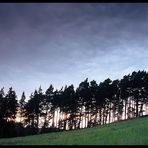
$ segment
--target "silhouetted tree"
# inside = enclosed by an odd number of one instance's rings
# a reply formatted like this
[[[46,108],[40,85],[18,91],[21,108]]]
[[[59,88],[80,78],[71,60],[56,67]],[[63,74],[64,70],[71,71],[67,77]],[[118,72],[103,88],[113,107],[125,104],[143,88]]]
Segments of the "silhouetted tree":
[[[63,95],[62,97],[63,93],[63,86],[59,91],[57,90],[54,91],[54,98],[52,102],[53,106],[52,109],[53,119],[52,123],[52,127],[56,127],[63,128],[62,126],[64,125],[61,125],[58,121],[57,116],[55,116],[55,113],[59,113],[57,112],[61,113],[61,112],[63,105],[64,102],[62,102],[63,100],[62,99]]]
[[[6,112],[6,108],[5,108],[7,104],[7,103],[5,99],[4,92],[4,88],[1,88],[0,93],[0,123],[6,116],[5,117]]]
[[[103,102],[102,101],[103,105],[102,103],[103,114],[101,115],[103,115],[102,119],[103,117],[103,124],[106,124],[107,120],[107,117],[109,113],[110,109],[110,104],[112,96],[111,92],[112,94],[111,90],[110,92],[111,82],[112,82],[109,78],[105,80],[101,83],[100,84],[99,86],[100,88],[99,92],[100,90],[100,98],[101,98]]]
[[[66,125],[68,126],[68,130],[69,128],[70,130],[74,128],[72,127],[75,127],[75,120],[77,108],[77,103],[75,99],[75,95],[74,86],[72,85],[68,86],[68,87],[66,86],[63,92],[63,98],[62,96],[63,100],[62,111],[67,115],[64,124],[64,129],[66,129]]]
[[[88,102],[90,101],[91,95],[89,88],[89,86],[88,77],[87,79],[80,83],[79,86],[76,91],[77,91],[78,101],[81,112],[80,110],[80,123],[78,124],[81,124],[82,120],[81,118],[84,114],[85,116],[85,120],[84,118],[85,122],[85,126],[86,128],[87,112],[89,107],[89,103]]]
[[[134,71],[131,76],[131,83],[132,91],[131,95],[135,102],[136,110],[136,117],[140,116],[139,112],[140,114],[140,111],[143,116],[143,107],[144,97],[144,93],[143,89],[144,87],[144,81],[145,73],[144,71],[140,71],[136,72]],[[141,108],[139,111],[139,107],[141,104]]]
[[[10,87],[8,92],[7,93],[5,97],[6,104],[5,108],[6,112],[5,113],[5,117],[7,121],[14,120],[15,120],[17,111],[18,104],[16,99],[17,97],[15,91],[12,90],[12,87]]]
[[[43,128],[47,128],[49,125],[49,121],[53,118],[52,113],[52,111],[53,107],[52,102],[54,98],[54,92],[53,91],[54,89],[52,85],[51,84],[47,90],[46,90],[44,98],[43,96],[42,105],[42,116],[44,117],[44,121]]]
[[[128,99],[130,95],[132,88],[131,90],[130,76],[131,75],[126,75],[128,76],[124,76],[123,79],[120,80],[120,86],[121,94],[121,98],[124,102],[124,119],[126,119],[127,113],[127,109]]]
[[[25,103],[26,98],[24,90],[21,97],[21,99],[19,101],[19,108],[20,118],[20,122],[24,123],[23,122],[24,119],[23,119],[25,115],[25,107],[26,101]]]
[[[88,82],[88,78],[81,82],[75,91],[73,85],[63,87],[59,90],[54,90],[52,83],[44,94],[42,91],[41,86],[39,87],[38,91],[36,90],[31,94],[30,99],[26,102],[25,92],[23,92],[18,105],[17,101],[17,97],[15,91],[10,88],[5,95],[3,87],[0,91],[0,137],[10,137],[20,135],[30,134],[34,134],[38,133],[40,125],[42,128],[41,132],[48,131],[58,131],[58,129],[67,130],[77,129],[83,127],[91,127],[97,124],[104,124],[123,119],[131,118],[141,116],[143,116],[144,111],[144,107],[148,107],[148,73],[145,71],[139,71],[137,72],[133,71],[132,74],[125,75],[121,80],[116,80],[106,79],[98,85],[95,80]],[[20,116],[20,121],[23,123],[15,123],[16,114],[19,110]],[[147,112],[144,113],[147,114]]]
[[[11,137],[16,136],[15,125],[15,121],[17,110],[18,104],[16,99],[17,97],[15,91],[12,90],[12,86],[10,89],[9,87],[9,91],[8,91],[5,96],[4,91],[3,89],[5,88],[3,88],[1,89],[0,94],[0,137]]]
[[[112,103],[113,105],[112,104],[113,116],[112,117],[115,121],[115,117],[117,117],[118,122],[122,117],[123,109],[123,101],[121,97],[121,93],[120,82],[119,80],[114,80],[112,83],[112,90],[111,90],[113,93]]]
[[[97,120],[98,106],[96,104],[96,98],[98,97],[97,92],[98,94],[98,85],[95,80],[94,80],[90,82],[90,94],[91,96],[89,104],[90,105],[89,108],[90,106],[89,111],[89,117],[88,122],[89,120],[88,127],[91,127],[97,124]]]
[[[35,133],[38,132],[39,124],[39,117],[41,116],[42,112],[42,107],[43,95],[41,87],[40,86],[38,91],[36,90],[35,89],[34,94],[31,94],[30,99],[26,105],[25,106],[25,111],[26,109],[25,115],[27,118],[26,122],[27,122],[29,127],[31,127],[34,131]]]

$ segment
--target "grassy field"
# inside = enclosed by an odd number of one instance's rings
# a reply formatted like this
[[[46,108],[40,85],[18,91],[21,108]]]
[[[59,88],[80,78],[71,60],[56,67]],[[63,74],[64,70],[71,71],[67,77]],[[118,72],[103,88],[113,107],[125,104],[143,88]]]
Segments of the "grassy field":
[[[97,126],[92,128],[76,130],[72,131],[59,132],[53,133],[36,135],[23,137],[12,138],[8,138],[0,139],[0,145],[148,145],[148,117],[142,117],[144,118],[139,118],[113,123],[107,125]]]

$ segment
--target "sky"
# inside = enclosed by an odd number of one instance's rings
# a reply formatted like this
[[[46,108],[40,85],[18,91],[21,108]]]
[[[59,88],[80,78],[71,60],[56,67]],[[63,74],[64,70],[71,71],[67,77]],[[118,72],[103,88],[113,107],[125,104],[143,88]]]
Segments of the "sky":
[[[59,89],[63,86],[73,84],[75,88],[83,81],[87,78],[90,81],[95,80],[98,84],[108,78],[113,80],[120,79],[124,76],[134,71],[143,70],[148,70],[148,3],[91,3],[14,3],[1,3],[0,6],[0,88],[4,87],[5,93],[12,86],[20,100],[22,92],[25,91],[26,96],[28,99],[32,92],[41,85],[44,93],[52,83],[55,89]]]

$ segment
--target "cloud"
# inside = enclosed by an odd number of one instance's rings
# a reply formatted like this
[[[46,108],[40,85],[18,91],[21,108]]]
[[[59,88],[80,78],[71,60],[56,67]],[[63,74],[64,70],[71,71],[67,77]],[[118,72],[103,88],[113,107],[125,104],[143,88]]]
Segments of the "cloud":
[[[86,77],[97,80],[99,82],[108,77],[113,78],[119,78],[124,74],[129,72],[134,69],[136,70],[147,67],[147,48],[148,44],[147,33],[148,13],[147,4],[101,4],[86,3],[84,4],[79,3],[73,4],[68,3],[66,4],[60,4],[53,3],[49,4],[0,4],[0,17],[1,21],[0,26],[0,69],[1,75],[0,79],[2,83],[1,85],[14,85],[21,94],[22,90],[27,89],[28,94],[41,84],[45,89],[51,83],[59,87],[62,85],[74,83],[77,86],[79,82],[84,80]]]

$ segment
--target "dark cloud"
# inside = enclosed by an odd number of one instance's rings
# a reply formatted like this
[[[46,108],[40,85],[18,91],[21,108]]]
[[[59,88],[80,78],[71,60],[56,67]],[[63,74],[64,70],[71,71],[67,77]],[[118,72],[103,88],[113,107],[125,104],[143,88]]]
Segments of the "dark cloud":
[[[75,4],[67,3],[36,3],[34,4],[28,3],[20,4],[22,3],[0,4],[0,71],[1,75],[0,80],[4,86],[13,85],[21,93],[26,87],[28,91],[33,91],[34,88],[41,84],[47,86],[51,83],[55,84],[57,88],[65,84],[70,84],[72,83],[78,85],[78,83],[87,77],[98,80],[102,80],[106,77],[110,76],[114,78],[120,76],[126,72],[142,67],[146,67],[146,58],[147,52],[146,50],[148,45],[147,38],[148,31],[147,27],[148,23],[148,10],[147,8],[148,4],[144,4],[140,3],[134,4],[127,3],[123,4],[117,3],[73,3]]]

